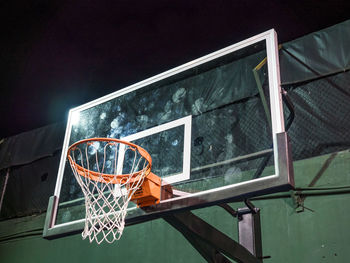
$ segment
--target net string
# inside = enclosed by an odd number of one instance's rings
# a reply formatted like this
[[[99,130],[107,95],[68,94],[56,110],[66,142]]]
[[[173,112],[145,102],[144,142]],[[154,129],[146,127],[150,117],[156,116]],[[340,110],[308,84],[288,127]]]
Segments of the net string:
[[[86,211],[86,217],[85,226],[82,235],[83,239],[88,237],[90,242],[96,241],[99,244],[104,241],[110,243],[120,239],[124,229],[125,223],[125,219],[129,202],[135,192],[142,184],[146,175],[148,161],[133,147],[126,145],[126,147],[121,147],[119,143],[107,143],[103,148],[103,152],[102,165],[99,160],[99,149],[91,142],[85,144],[83,151],[77,146],[73,148],[71,154],[72,160],[69,159],[74,175],[84,194]],[[103,174],[105,171],[107,159],[107,147],[110,145],[114,154],[112,168],[114,179],[116,179],[118,168],[117,161],[121,154],[125,159],[123,165],[130,163],[130,171],[127,177],[123,177],[118,184],[112,184],[117,180],[105,180]],[[99,181],[92,180],[89,175],[91,169],[99,174]],[[79,175],[77,165],[88,168],[83,170],[84,176]],[[90,147],[93,147],[95,158],[89,156]],[[134,154],[126,155],[127,151],[132,151]],[[122,148],[123,152],[119,151]]]

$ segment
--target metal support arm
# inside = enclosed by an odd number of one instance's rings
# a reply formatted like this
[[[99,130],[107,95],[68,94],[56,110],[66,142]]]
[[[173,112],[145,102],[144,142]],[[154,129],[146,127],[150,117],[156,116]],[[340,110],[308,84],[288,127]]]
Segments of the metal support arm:
[[[163,219],[181,233],[206,260],[208,263],[227,263],[232,262],[226,258],[228,257],[238,262],[247,263],[260,263],[261,261],[253,255],[244,247],[200,218],[189,211],[185,211],[164,216]]]

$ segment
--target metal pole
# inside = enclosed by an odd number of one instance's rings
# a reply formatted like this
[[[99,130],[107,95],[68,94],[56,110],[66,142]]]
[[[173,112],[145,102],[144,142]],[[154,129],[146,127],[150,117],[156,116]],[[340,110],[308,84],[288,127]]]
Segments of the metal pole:
[[[3,187],[1,191],[0,204],[0,213],[1,211],[2,205],[4,198],[5,192],[7,185],[10,172],[10,168],[8,168],[6,174],[4,183]]]

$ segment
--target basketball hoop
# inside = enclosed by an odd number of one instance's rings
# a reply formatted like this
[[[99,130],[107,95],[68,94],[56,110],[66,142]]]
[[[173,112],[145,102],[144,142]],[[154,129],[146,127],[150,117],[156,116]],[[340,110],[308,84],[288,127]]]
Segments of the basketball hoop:
[[[89,237],[90,242],[95,241],[99,244],[104,241],[110,243],[120,239],[123,232],[129,201],[135,202],[139,207],[148,206],[154,204],[159,203],[161,192],[161,179],[157,176],[151,173],[152,161],[150,154],[140,146],[122,140],[110,138],[92,138],[79,141],[70,146],[68,150],[67,156],[76,179],[82,189],[85,198],[86,214],[85,228],[82,233],[83,239]]]

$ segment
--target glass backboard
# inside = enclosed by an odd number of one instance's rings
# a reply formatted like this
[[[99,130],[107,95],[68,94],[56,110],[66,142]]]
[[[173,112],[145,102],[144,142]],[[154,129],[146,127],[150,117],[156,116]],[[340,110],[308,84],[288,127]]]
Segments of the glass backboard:
[[[152,172],[173,186],[174,197],[163,200],[158,204],[141,209],[130,203],[126,220],[126,224],[138,223],[158,217],[165,213],[182,209],[190,209],[248,198],[254,196],[290,188],[293,184],[292,166],[287,134],[285,134],[280,83],[277,38],[274,29],[258,35],[185,64],[71,110],[69,115],[55,192],[50,200],[44,236],[51,237],[78,231],[83,228],[85,212],[83,193],[76,182],[66,157],[68,147],[79,140],[97,137],[123,139],[138,145],[147,150],[152,157],[153,164]]]

